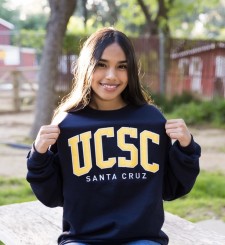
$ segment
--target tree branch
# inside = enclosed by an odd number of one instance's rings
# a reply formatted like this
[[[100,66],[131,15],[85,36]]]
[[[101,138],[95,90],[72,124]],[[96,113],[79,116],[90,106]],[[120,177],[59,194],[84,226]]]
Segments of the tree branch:
[[[158,29],[156,24],[155,21],[152,20],[152,15],[151,15],[147,5],[145,4],[143,0],[137,0],[137,1],[141,8],[143,12],[146,19],[147,24],[148,26],[149,34],[152,35],[158,34]]]

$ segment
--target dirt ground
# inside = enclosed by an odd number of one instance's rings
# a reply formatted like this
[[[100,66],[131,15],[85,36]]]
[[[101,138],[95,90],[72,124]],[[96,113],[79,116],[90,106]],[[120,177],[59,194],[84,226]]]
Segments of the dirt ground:
[[[24,139],[28,137],[31,126],[34,119],[34,115],[30,112],[24,112],[15,114],[11,113],[7,114],[0,114],[0,176],[15,177],[19,177],[24,178],[26,175],[26,157],[28,150],[21,147],[16,147],[10,144],[20,143],[24,143]],[[200,162],[201,168],[202,170],[213,171],[221,171],[225,173],[225,130],[214,129],[200,128],[192,128],[190,129],[195,139],[202,147],[202,154]]]

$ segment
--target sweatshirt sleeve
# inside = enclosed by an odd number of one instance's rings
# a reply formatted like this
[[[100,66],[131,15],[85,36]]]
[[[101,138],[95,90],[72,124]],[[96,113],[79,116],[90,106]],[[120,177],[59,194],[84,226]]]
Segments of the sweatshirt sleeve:
[[[50,207],[63,206],[62,181],[62,177],[60,173],[60,169],[59,165],[58,154],[53,152],[49,150],[44,154],[38,153],[33,146],[31,150],[28,154],[27,159],[27,167],[28,171],[27,176],[27,180],[30,184],[32,189],[38,200],[42,202],[46,206]]]
[[[186,147],[182,147],[177,140],[170,148],[169,151],[168,162],[165,168],[164,180],[163,187],[163,199],[169,201],[180,197],[190,192],[195,182],[200,170],[199,167],[199,160],[201,153],[201,149],[199,145],[194,141],[192,136],[190,144]]]

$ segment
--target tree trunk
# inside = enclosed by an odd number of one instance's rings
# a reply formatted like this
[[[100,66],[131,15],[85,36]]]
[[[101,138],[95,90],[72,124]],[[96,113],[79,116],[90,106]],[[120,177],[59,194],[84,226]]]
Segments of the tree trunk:
[[[67,24],[76,7],[77,0],[49,0],[51,11],[47,27],[47,33],[43,52],[42,57],[38,79],[39,88],[37,94],[35,109],[35,116],[33,125],[30,134],[31,138],[35,138],[39,129],[42,125],[49,124],[51,120],[55,106],[56,101],[55,86],[54,86],[58,78],[58,59],[62,49],[63,40],[66,30]]]
[[[158,33],[158,27],[157,23],[153,20],[152,21],[152,16],[149,10],[149,6],[145,4],[146,3],[142,0],[137,0],[137,1],[141,8],[145,17],[148,28],[148,31],[150,36],[155,35],[159,34]]]

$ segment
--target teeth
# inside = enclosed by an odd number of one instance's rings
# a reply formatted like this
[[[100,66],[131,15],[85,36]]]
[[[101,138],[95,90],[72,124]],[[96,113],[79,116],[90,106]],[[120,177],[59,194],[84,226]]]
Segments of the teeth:
[[[118,85],[114,85],[102,84],[103,87],[111,89],[109,88],[116,88],[117,86]]]

